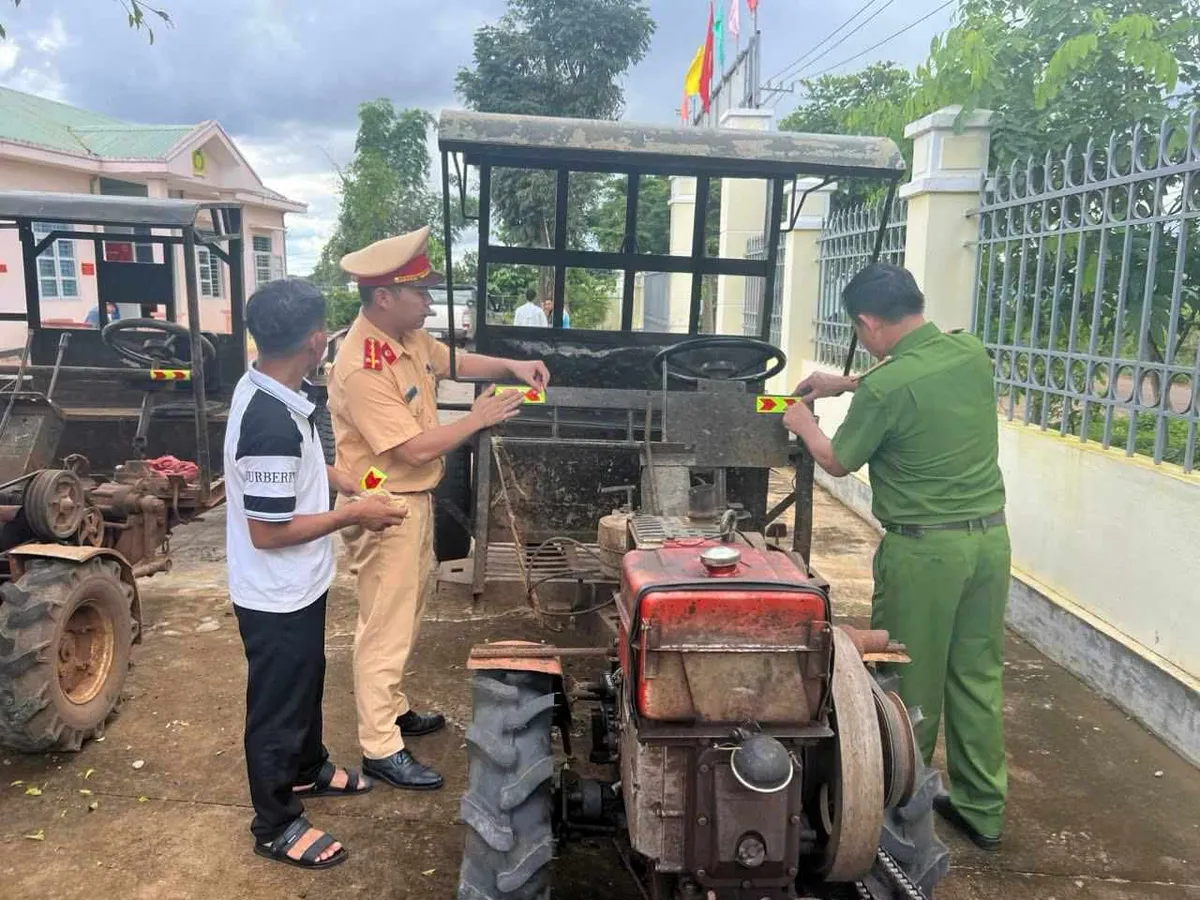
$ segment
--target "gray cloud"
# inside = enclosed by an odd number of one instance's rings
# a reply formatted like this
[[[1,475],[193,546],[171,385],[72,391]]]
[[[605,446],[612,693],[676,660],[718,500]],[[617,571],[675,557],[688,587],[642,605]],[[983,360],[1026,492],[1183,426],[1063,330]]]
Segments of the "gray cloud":
[[[289,239],[293,271],[307,272],[330,229],[337,207],[332,163],[344,164],[351,156],[358,103],[379,97],[434,110],[457,103],[452,85],[458,68],[469,63],[474,29],[501,16],[505,0],[421,0],[155,0],[172,14],[175,28],[157,28],[154,46],[127,28],[120,7],[110,0],[40,0],[17,7],[0,4],[0,17],[11,33],[10,47],[0,53],[0,84],[55,95],[67,102],[131,121],[176,124],[216,119],[235,137],[266,183],[310,205],[309,217],[292,217]],[[673,121],[687,64],[704,35],[708,6],[700,0],[651,0],[651,12],[658,26],[649,55],[626,79],[626,117],[643,121]],[[759,26],[763,34],[763,77],[774,75],[860,8],[862,0],[761,0]],[[890,4],[880,16],[801,74],[811,74],[854,54],[930,11],[937,0],[905,0]],[[847,71],[881,58],[912,65],[925,56],[930,37],[947,26],[946,12],[849,66]],[[741,15],[744,42],[753,27],[744,4]],[[795,105],[796,97],[782,98],[781,114]]]

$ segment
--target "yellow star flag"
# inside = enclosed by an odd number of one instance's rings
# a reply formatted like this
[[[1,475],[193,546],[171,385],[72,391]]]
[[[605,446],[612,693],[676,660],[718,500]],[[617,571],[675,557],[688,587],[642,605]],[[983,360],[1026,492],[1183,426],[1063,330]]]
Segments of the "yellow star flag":
[[[697,49],[697,50],[688,68],[685,78],[685,94],[688,96],[694,96],[700,94],[700,84],[703,65],[704,49],[703,45]]]

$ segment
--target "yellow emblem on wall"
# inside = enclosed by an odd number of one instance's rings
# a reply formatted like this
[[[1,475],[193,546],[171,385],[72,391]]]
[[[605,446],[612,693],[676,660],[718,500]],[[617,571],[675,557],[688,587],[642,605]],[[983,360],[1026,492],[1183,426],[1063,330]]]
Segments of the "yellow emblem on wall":
[[[201,176],[205,174],[206,170],[206,157],[203,150],[197,149],[193,151],[191,156],[194,175]]]

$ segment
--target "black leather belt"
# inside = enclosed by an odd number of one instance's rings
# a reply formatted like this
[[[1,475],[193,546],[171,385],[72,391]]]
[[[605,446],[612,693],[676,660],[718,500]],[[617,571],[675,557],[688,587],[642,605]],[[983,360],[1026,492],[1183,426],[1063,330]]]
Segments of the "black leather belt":
[[[924,525],[900,524],[886,524],[882,527],[888,532],[908,537],[920,538],[925,532],[950,530],[961,531],[984,531],[989,528],[1006,525],[1006,518],[1003,510],[994,514],[980,518],[962,521]]]

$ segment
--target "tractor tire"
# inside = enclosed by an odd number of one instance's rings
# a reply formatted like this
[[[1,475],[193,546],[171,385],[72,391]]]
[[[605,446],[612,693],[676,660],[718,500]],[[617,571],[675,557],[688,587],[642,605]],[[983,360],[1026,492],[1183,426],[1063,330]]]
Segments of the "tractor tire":
[[[122,581],[117,563],[97,558],[81,564],[54,560],[30,559],[21,579],[0,586],[0,745],[24,752],[78,751],[85,740],[101,735],[109,715],[117,708],[130,665],[131,649],[136,627],[131,612],[133,587]]]
[[[473,682],[473,721],[466,733],[468,760],[468,785],[460,806],[460,817],[467,827],[457,900],[548,900],[550,893],[550,866],[555,850],[552,822],[552,779],[555,772],[550,733],[556,698],[551,677],[538,673],[514,671],[485,671],[476,673]]]
[[[327,466],[333,466],[336,460],[335,439],[332,422],[331,413],[326,403],[318,403],[313,414],[313,420],[322,448]]]
[[[322,449],[326,464],[334,467],[336,460],[335,438],[332,423],[331,413],[326,402],[318,397],[313,415],[313,421]],[[329,492],[329,507],[331,511],[335,506],[338,494],[337,490],[331,486]]]
[[[470,529],[465,527],[459,517],[469,520],[472,506],[471,463],[470,448],[463,446],[445,456],[445,470],[443,478],[434,491],[434,544],[436,556],[439,563],[451,560],[465,559],[470,553],[472,537]]]
[[[885,813],[880,846],[892,856],[909,878],[929,897],[933,898],[935,886],[949,873],[949,850],[936,834],[933,801],[943,790],[940,773],[926,765],[918,752],[916,763],[915,789],[907,804]],[[878,865],[866,882],[876,892],[873,896],[906,900],[907,895],[892,888],[889,880],[878,871]],[[875,673],[876,682],[886,691],[897,691],[898,679],[894,673],[882,674]]]

